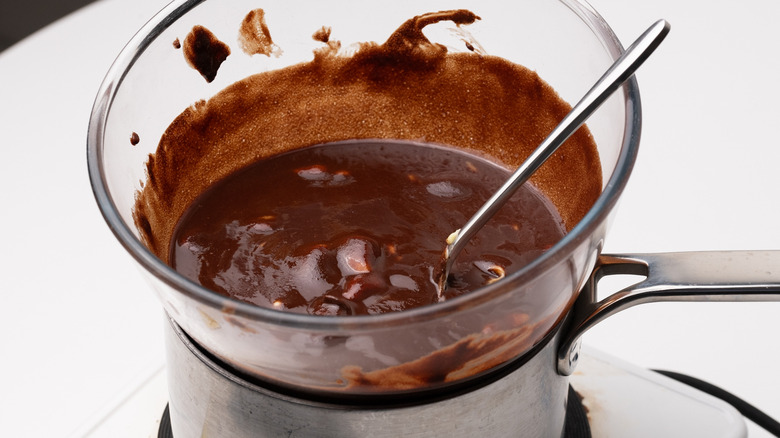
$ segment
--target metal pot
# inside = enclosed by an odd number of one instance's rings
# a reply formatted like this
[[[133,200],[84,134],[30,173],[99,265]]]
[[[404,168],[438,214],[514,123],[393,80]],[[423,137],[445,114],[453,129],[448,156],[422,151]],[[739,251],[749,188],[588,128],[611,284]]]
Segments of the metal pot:
[[[548,339],[520,362],[463,386],[446,388],[423,395],[417,394],[398,397],[367,398],[339,395],[323,396],[291,391],[269,385],[237,372],[216,359],[190,339],[172,319],[166,326],[166,345],[168,369],[170,419],[173,435],[177,437],[214,436],[224,438],[254,437],[345,438],[433,437],[448,436],[459,438],[479,436],[492,437],[553,437],[562,435],[566,413],[568,378],[557,373],[554,367],[557,339]]]

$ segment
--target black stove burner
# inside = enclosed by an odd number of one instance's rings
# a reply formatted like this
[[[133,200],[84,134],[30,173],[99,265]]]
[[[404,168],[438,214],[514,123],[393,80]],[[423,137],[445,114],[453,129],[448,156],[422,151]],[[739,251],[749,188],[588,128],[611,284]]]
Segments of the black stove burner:
[[[591,432],[585,408],[580,397],[573,388],[569,385],[569,391],[564,431],[563,438],[591,438]],[[173,438],[170,420],[170,414],[168,405],[167,404],[162,415],[158,432],[158,438]]]
[[[161,418],[157,437],[160,438],[173,438],[173,434],[170,419],[170,414],[169,407],[167,403]]]
[[[582,403],[582,399],[576,391],[570,385],[567,404],[567,408],[563,438],[591,438],[592,436],[586,409]]]

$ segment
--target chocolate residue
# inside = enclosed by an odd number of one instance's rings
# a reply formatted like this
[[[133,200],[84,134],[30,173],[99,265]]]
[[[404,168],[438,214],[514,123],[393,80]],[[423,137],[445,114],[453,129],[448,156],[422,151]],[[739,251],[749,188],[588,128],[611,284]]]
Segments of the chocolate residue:
[[[350,139],[373,138],[407,139],[451,145],[484,154],[511,168],[517,167],[571,109],[535,72],[497,57],[467,53],[448,53],[443,45],[431,43],[422,32],[423,26],[447,19],[465,25],[479,18],[469,11],[458,10],[426,14],[408,20],[382,44],[363,43],[353,56],[341,56],[330,47],[317,49],[313,61],[254,75],[229,86],[208,101],[197,102],[177,117],[162,136],[156,153],[151,155],[147,164],[148,182],[138,197],[133,215],[143,240],[155,254],[167,263],[170,240],[176,223],[195,198],[217,180],[265,157],[305,146]],[[601,192],[600,165],[596,147],[586,127],[581,128],[530,180],[556,205],[568,231],[586,214]]]
[[[340,41],[331,40],[330,38],[332,29],[329,27],[323,26],[312,35],[312,39],[325,43],[328,47],[324,49],[324,53],[337,53],[341,46]]]
[[[136,132],[132,132],[131,136],[130,137],[130,141],[131,145],[135,146],[136,145],[140,142],[140,138],[138,134]]]
[[[179,39],[177,37],[173,42],[172,44],[175,49],[179,49],[181,48],[181,44]]]
[[[192,31],[188,34],[184,41],[183,48],[184,54],[188,64],[198,71],[208,82],[212,82],[216,77],[219,67],[231,53],[229,46],[221,41],[210,31],[202,26],[198,25],[193,27]]]
[[[482,373],[509,361],[531,348],[541,333],[536,333],[548,325],[549,321],[543,321],[536,324],[525,324],[515,328],[494,332],[488,330],[462,338],[460,341],[413,361],[386,368],[364,373],[359,366],[347,366],[342,368],[342,377],[346,382],[347,390],[359,387],[369,388],[373,391],[403,391],[456,381]],[[518,319],[528,322],[528,315],[518,315]]]
[[[258,333],[257,332],[257,331],[243,323],[238,319],[234,317],[229,316],[225,316],[226,321],[231,324],[243,331],[247,333],[254,334]]]
[[[241,23],[238,40],[241,47],[244,52],[249,55],[260,54],[268,56],[272,54],[278,56],[280,51],[277,46],[273,43],[269,29],[265,21],[265,13],[263,9],[258,8],[249,12]]]
[[[324,43],[328,43],[329,41],[332,29],[329,27],[323,26],[315,32],[312,37],[315,41],[319,41]]]

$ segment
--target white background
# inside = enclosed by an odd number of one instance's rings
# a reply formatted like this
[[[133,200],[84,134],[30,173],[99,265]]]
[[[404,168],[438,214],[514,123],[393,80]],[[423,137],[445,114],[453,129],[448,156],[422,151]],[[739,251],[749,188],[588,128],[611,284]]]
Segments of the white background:
[[[102,0],[58,22],[0,54],[0,304],[0,423],[3,436],[81,436],[164,365],[161,308],[132,262],[107,229],[92,198],[86,170],[85,145],[87,122],[94,96],[108,66],[134,32],[165,3],[160,0]],[[639,1],[593,0],[592,4],[605,17],[624,44],[631,41],[658,17],[672,22],[672,33],[638,74],[644,112],[642,144],[639,158],[607,242],[607,252],[637,252],[727,249],[780,249],[779,213],[780,183],[780,146],[775,129],[780,119],[780,26],[780,3],[773,1]],[[655,304],[633,308],[610,319],[584,336],[585,343],[640,366],[676,370],[711,381],[747,399],[775,418],[780,418],[780,353],[775,339],[780,332],[780,302],[771,303]],[[751,437],[767,436],[754,428]]]

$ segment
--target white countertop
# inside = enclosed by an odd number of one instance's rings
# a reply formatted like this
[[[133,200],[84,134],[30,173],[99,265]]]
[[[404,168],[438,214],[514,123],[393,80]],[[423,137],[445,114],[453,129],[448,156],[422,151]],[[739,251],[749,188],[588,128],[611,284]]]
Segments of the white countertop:
[[[4,436],[81,436],[164,366],[161,307],[139,272],[103,222],[89,188],[85,150],[87,122],[96,91],[108,67],[135,30],[165,4],[164,0],[101,0],[40,31],[0,54],[0,209],[0,290],[3,316],[0,320],[0,423]],[[639,159],[608,238],[606,252],[641,252],[732,249],[780,249],[780,170],[780,141],[775,131],[780,115],[780,26],[780,3],[772,0],[747,0],[742,2],[657,0],[652,2],[592,0],[623,42],[630,42],[656,18],[666,18],[673,25],[669,37],[638,74],[642,97],[644,122]],[[768,303],[686,303],[642,305],[610,318],[585,335],[584,343],[635,364],[691,374],[738,394],[775,418],[780,418],[780,354],[775,337],[780,331],[780,302]],[[751,428],[751,437],[767,436],[762,430]]]

